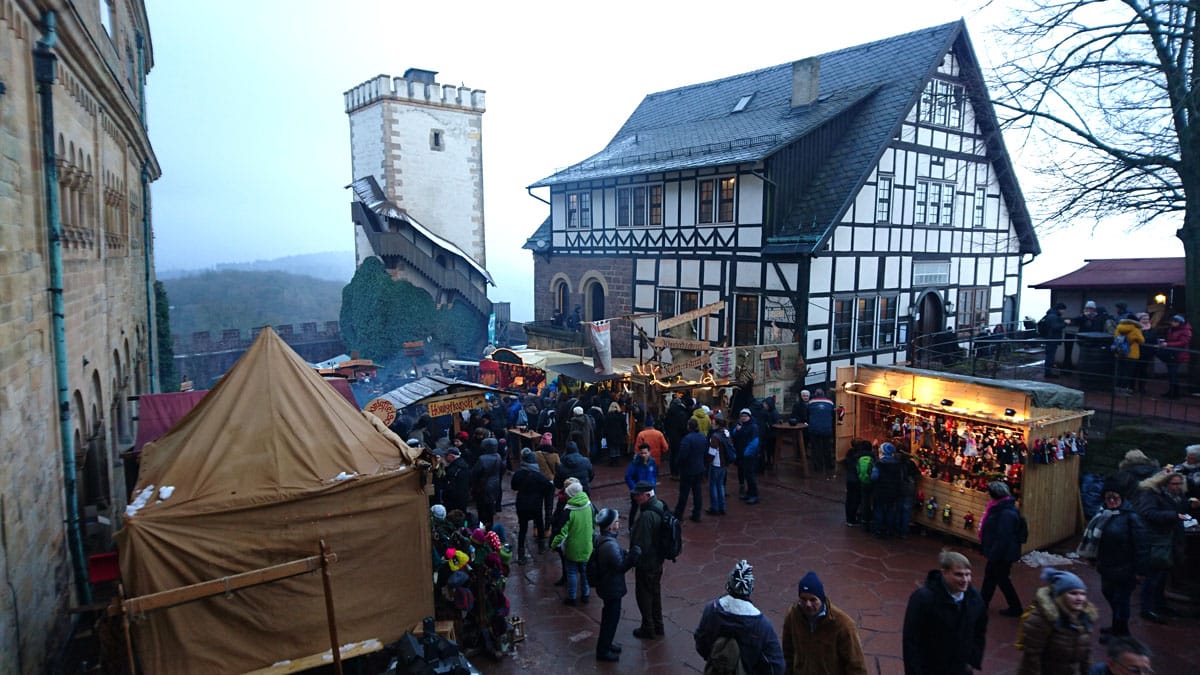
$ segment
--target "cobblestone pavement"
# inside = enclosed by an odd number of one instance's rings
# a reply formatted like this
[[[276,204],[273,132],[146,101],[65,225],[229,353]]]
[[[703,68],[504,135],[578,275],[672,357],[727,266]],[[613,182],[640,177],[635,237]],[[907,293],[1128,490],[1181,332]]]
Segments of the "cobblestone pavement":
[[[760,478],[761,504],[749,507],[738,500],[735,472],[730,470],[728,516],[705,516],[700,524],[684,519],[684,551],[677,563],[666,562],[663,580],[663,601],[666,637],[642,642],[630,634],[640,623],[630,571],[617,639],[624,649],[619,663],[595,663],[594,652],[602,602],[595,597],[590,604],[571,608],[560,604],[565,592],[552,584],[561,574],[557,556],[551,553],[536,556],[529,566],[513,566],[508,589],[513,614],[525,618],[527,638],[517,645],[515,654],[494,663],[478,656],[472,662],[485,673],[703,672],[703,662],[696,653],[691,635],[706,602],[722,594],[727,574],[738,559],[747,559],[755,567],[756,583],[752,600],[771,620],[778,631],[796,594],[796,582],[811,568],[822,578],[829,600],[857,621],[870,673],[902,673],[900,630],[907,598],[922,582],[941,548],[950,544],[968,555],[974,563],[976,587],[981,582],[984,560],[977,550],[964,549],[961,542],[917,534],[901,540],[881,540],[843,523],[843,479],[820,476],[800,478],[795,462],[781,461],[778,471]],[[1200,619],[1176,619],[1168,626],[1152,626],[1135,617],[1131,631],[1155,650],[1155,668],[1161,675],[1200,673]],[[984,674],[1015,673],[1019,654],[1013,647],[1018,620],[996,614],[1005,605],[998,593],[991,606]],[[628,546],[628,491],[622,480],[624,467],[597,466],[592,497],[597,506],[619,508],[623,524],[622,545]],[[1076,565],[1069,567],[1089,584],[1090,597],[1101,610],[1101,626],[1110,625],[1109,609],[1099,593],[1099,577],[1091,567]],[[1016,564],[1012,579],[1025,603],[1038,585],[1039,570]],[[678,482],[663,478],[658,495],[672,508],[678,493]],[[500,518],[515,539],[515,514],[507,502]],[[1096,643],[1092,658],[1103,659],[1103,647]]]

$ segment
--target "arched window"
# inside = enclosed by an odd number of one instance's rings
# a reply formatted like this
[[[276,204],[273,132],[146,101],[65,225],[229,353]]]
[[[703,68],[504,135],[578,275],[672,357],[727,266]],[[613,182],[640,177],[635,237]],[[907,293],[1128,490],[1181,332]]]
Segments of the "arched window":
[[[597,321],[606,318],[605,309],[605,293],[603,285],[598,280],[594,280],[586,288],[587,312],[586,316],[588,321]]]
[[[555,298],[555,308],[565,314],[569,308],[569,288],[566,282],[560,280],[557,284],[554,292]]]

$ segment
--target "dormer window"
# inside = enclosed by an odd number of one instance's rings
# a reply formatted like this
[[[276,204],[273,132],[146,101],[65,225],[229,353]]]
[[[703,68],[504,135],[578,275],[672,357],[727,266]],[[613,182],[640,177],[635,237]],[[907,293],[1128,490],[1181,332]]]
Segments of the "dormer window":
[[[744,111],[752,99],[755,94],[749,94],[741,97],[735,106],[732,112],[736,113]]]
[[[919,109],[919,121],[928,124],[956,129],[961,128],[963,114],[965,91],[963,86],[942,80],[932,79],[927,83],[920,100]]]

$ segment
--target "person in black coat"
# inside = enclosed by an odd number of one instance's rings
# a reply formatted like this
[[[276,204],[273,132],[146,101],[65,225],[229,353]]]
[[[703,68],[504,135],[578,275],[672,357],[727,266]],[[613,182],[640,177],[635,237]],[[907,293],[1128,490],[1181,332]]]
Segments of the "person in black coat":
[[[1044,345],[1044,357],[1043,372],[1044,378],[1051,379],[1059,377],[1053,373],[1056,356],[1059,346],[1062,342],[1067,321],[1063,316],[1067,306],[1060,302],[1047,311],[1042,320],[1045,326],[1045,331],[1042,336],[1046,341]],[[1069,351],[1064,351],[1064,367],[1069,369]]]
[[[521,465],[513,475],[510,486],[516,493],[516,508],[519,525],[518,544],[518,565],[526,565],[533,559],[527,555],[526,538],[530,521],[534,524],[537,549],[538,553],[544,552],[546,543],[546,524],[543,520],[543,506],[546,496],[554,494],[553,484],[543,475],[538,467],[536,456],[530,448],[524,448],[521,455]]]
[[[761,449],[752,451],[748,455],[747,450],[755,440],[759,438],[759,429],[752,417],[750,410],[744,408],[739,413],[738,419],[732,431],[732,440],[737,457],[737,461],[740,498],[748,504],[753,505],[759,502],[757,479],[758,459]]]
[[[691,415],[690,406],[680,398],[673,398],[665,416],[663,431],[668,441],[669,449],[669,463],[670,475],[675,477],[679,476],[678,456],[680,443],[687,431],[687,422]]]
[[[579,480],[585,493],[589,493],[590,483],[594,478],[594,469],[590,460],[580,454],[579,447],[575,441],[568,441],[566,445],[566,452],[560,457],[560,461],[555,470],[556,475],[554,483],[555,487],[562,489],[567,478],[573,477]]]
[[[466,461],[460,458],[460,450],[456,447],[452,447],[447,450],[445,457],[447,464],[443,479],[441,493],[442,503],[448,511],[459,510],[465,513],[468,509],[470,499],[471,479],[471,470]]]
[[[939,569],[929,571],[924,585],[910,596],[904,617],[902,638],[905,675],[958,675],[968,673],[970,667],[981,671],[987,631],[987,614],[981,595],[970,583],[972,574],[969,559],[954,551],[943,551],[939,557]]]
[[[625,449],[629,428],[626,415],[621,409],[620,404],[616,402],[612,402],[603,418],[603,433],[607,447],[607,457],[609,466],[615,466],[619,457],[625,454]]]
[[[489,531],[494,522],[497,503],[501,500],[502,486],[501,480],[506,467],[499,453],[499,444],[495,438],[485,438],[482,443],[480,456],[471,470],[471,483],[480,519]]]
[[[1184,499],[1185,481],[1183,475],[1173,472],[1163,471],[1141,482],[1139,492],[1135,500],[1135,507],[1146,529],[1147,548],[1145,577],[1140,594],[1140,617],[1162,625],[1168,623],[1159,611],[1164,602],[1165,585],[1169,571],[1181,557],[1184,535],[1183,521],[1188,513],[1187,503]]]
[[[1139,555],[1144,558],[1145,531],[1141,520],[1131,504],[1122,497],[1117,483],[1111,479],[1106,480],[1102,489],[1103,507],[1101,514],[1107,517],[1102,527],[1097,549],[1095,564],[1101,578],[1101,592],[1112,609],[1112,624],[1110,628],[1101,630],[1101,642],[1106,642],[1105,634],[1115,636],[1128,636],[1131,611],[1131,599],[1140,565]]]
[[[990,601],[997,587],[1002,591],[1008,606],[1000,612],[1003,616],[1018,617],[1022,614],[1022,604],[1010,578],[1012,565],[1021,557],[1021,543],[1019,534],[1020,516],[1013,498],[1007,485],[999,480],[989,484],[988,491],[991,501],[985,512],[980,525],[980,540],[983,554],[987,560],[981,592],[985,609],[990,605]]]
[[[902,495],[903,473],[903,466],[896,454],[896,447],[891,443],[885,442],[880,445],[880,457],[872,469],[871,480],[874,515],[873,527],[876,537],[900,536],[900,521],[899,506]]]
[[[680,474],[680,488],[678,500],[674,509],[676,518],[683,519],[683,513],[687,506],[689,491],[692,496],[693,502],[691,520],[695,522],[701,522],[702,500],[702,483],[705,471],[705,460],[707,456],[708,444],[706,437],[700,433],[698,421],[690,418],[687,423],[688,432],[680,442],[678,467]]]
[[[623,550],[617,540],[620,529],[619,512],[615,509],[601,509],[596,518],[599,534],[594,549],[596,575],[597,579],[596,593],[604,602],[596,651],[596,660],[616,662],[621,651],[621,645],[613,642],[620,617],[622,599],[627,593],[625,574],[637,564],[641,554],[640,546],[634,545],[629,552]]]

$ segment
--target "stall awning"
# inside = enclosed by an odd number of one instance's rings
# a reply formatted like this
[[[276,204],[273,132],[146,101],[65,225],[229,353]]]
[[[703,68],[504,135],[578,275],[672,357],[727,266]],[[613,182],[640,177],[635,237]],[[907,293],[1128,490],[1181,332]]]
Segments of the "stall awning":
[[[617,373],[607,375],[595,373],[593,366],[580,362],[566,363],[547,366],[546,369],[578,381],[590,384],[622,379],[625,375]]]
[[[135,454],[139,453],[144,445],[161,437],[181,419],[207,394],[207,390],[139,395],[138,401],[137,434],[135,444],[129,451]]]

